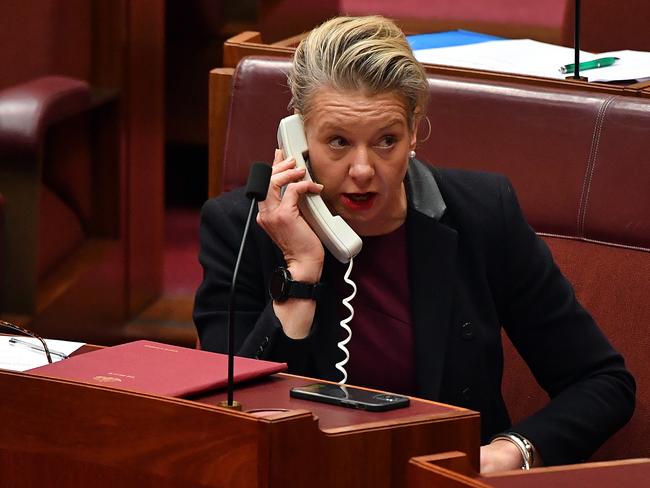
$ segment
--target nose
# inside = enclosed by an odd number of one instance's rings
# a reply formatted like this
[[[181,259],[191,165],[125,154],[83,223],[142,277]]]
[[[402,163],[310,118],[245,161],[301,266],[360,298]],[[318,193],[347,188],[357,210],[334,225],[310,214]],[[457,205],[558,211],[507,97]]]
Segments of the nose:
[[[356,149],[353,154],[353,158],[349,168],[349,175],[353,180],[359,184],[365,183],[371,180],[375,174],[375,170],[369,149],[362,147]]]

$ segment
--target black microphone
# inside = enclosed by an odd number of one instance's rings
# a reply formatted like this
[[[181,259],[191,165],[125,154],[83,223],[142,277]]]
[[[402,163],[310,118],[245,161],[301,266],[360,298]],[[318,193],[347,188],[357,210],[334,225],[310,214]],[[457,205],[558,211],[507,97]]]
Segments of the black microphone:
[[[261,162],[254,162],[250,169],[249,175],[246,188],[246,195],[249,199],[253,199],[258,202],[260,201],[264,201],[267,195],[272,169],[268,164]]]
[[[265,200],[267,193],[272,170],[268,164],[261,162],[254,162],[251,166],[246,188],[246,195],[251,201],[250,207],[246,221],[242,239],[233,274],[230,291],[228,313],[228,375],[227,402],[221,402],[220,406],[233,409],[241,410],[241,405],[233,400],[234,392],[234,361],[235,327],[235,313],[236,284],[239,268],[245,245],[253,213],[257,202]]]

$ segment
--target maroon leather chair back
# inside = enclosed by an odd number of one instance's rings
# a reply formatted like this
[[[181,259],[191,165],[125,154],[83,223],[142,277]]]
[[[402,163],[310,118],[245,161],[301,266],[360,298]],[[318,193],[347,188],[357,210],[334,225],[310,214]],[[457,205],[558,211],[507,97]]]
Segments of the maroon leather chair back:
[[[0,189],[6,197],[6,218],[7,226],[5,275],[0,287],[4,291],[3,308],[13,313],[31,313],[36,309],[37,282],[81,244],[91,215],[93,194],[89,147],[90,142],[89,125],[80,113],[91,107],[91,93],[87,83],[69,78],[52,76],[40,78],[0,91]]]
[[[263,161],[272,162],[274,150],[277,146],[277,125],[280,119],[292,114],[288,109],[290,94],[287,84],[286,75],[290,66],[290,60],[279,58],[265,58],[249,57],[240,62],[235,72],[232,84],[231,103],[226,131],[221,183],[220,191],[228,191],[245,184],[250,163],[254,161]]]
[[[637,408],[633,421],[599,451],[597,459],[650,456],[650,375],[648,371],[650,319],[650,115],[650,100],[645,99],[509,83],[429,75],[431,135],[427,138],[427,123],[419,129],[418,157],[434,165],[491,171],[507,175],[515,186],[526,217],[535,230],[545,238],[564,273],[571,280],[582,303],[589,309],[614,345],[622,352],[638,384]],[[222,177],[224,191],[244,184],[250,163],[255,160],[272,161],[278,120],[288,114],[289,91],[286,82],[289,60],[250,57],[240,63],[234,75]],[[547,400],[512,347],[506,343],[506,372],[502,389],[514,420],[530,413]]]
[[[428,113],[432,128],[431,138],[420,146],[418,153],[434,165],[485,170],[506,174],[513,182],[528,220],[538,232],[603,241],[623,245],[650,247],[650,221],[642,216],[640,209],[650,209],[650,192],[645,191],[650,183],[650,173],[647,169],[649,141],[647,134],[650,123],[650,100],[502,83],[460,80],[449,77],[429,77],[431,100]]]

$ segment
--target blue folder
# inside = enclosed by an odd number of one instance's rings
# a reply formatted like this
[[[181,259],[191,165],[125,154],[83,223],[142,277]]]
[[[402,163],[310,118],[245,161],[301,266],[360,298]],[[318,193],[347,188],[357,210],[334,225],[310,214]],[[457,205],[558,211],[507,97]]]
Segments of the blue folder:
[[[416,50],[464,45],[477,43],[496,40],[503,40],[504,38],[492,35],[463,30],[450,31],[434,33],[421,34],[406,36],[412,50]]]

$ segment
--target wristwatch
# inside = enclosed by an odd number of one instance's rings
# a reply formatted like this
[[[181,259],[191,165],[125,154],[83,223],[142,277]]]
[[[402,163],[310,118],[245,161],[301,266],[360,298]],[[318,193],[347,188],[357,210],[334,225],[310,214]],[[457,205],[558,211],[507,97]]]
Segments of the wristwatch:
[[[283,267],[278,267],[273,272],[270,279],[269,288],[269,294],[274,301],[283,302],[290,298],[296,298],[317,300],[320,296],[323,284],[319,283],[309,283],[294,281],[289,271]]]

